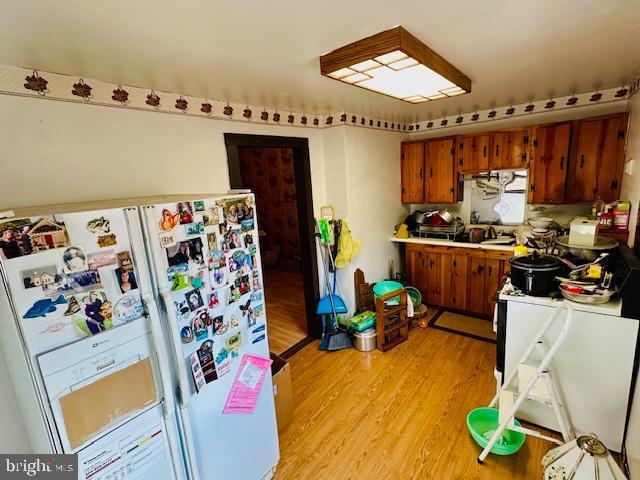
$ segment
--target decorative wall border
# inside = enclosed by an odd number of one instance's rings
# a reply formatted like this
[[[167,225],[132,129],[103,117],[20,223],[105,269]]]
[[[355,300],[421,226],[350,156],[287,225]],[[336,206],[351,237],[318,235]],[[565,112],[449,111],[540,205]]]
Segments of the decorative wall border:
[[[356,114],[343,111],[327,114],[320,114],[259,107],[142,88],[55,73],[35,71],[18,67],[0,65],[0,94],[53,100],[204,118],[268,125],[276,125],[318,129],[344,125],[381,130],[405,132],[409,134],[488,122],[497,120],[555,111],[574,109],[592,105],[625,101],[640,88],[636,79],[632,85],[506,106],[413,122]]]
[[[299,112],[259,107],[213,99],[208,99],[175,93],[165,92],[61,74],[37,71],[11,66],[0,65],[0,94],[53,100],[178,115],[259,124],[289,126],[307,128],[325,128],[347,124],[367,128],[394,131],[408,131],[408,125],[395,119],[383,119],[371,116],[356,115],[345,112],[338,112],[325,115],[307,112]]]

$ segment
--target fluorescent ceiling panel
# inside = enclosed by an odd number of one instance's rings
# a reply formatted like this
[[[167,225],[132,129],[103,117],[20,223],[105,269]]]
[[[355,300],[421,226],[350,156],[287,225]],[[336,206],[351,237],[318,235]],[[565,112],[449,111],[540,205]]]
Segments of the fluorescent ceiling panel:
[[[385,66],[370,70],[366,73],[372,78],[359,81],[356,85],[393,96],[401,99],[418,95],[426,97],[434,96],[444,89],[448,88],[455,87],[453,83],[423,65],[418,65],[397,71]]]

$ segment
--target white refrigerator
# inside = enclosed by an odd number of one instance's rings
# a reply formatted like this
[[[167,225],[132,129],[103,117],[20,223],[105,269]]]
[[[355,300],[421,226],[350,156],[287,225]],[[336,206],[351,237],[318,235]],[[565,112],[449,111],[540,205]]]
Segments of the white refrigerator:
[[[5,212],[0,220],[0,272],[3,278],[0,293],[0,347],[4,356],[31,444],[35,453],[77,453],[79,464],[78,478],[96,480],[118,478],[138,479],[155,478],[166,480],[186,478],[167,351],[164,346],[160,319],[153,295],[138,209],[134,207],[85,206],[26,209],[22,212]]]
[[[141,210],[154,283],[172,352],[175,358],[175,380],[178,386],[178,401],[190,477],[195,480],[234,478],[251,480],[272,478],[279,459],[278,437],[270,369],[266,369],[254,406],[242,413],[225,413],[225,409],[245,354],[268,360],[269,354],[258,231],[254,195],[245,193],[236,195],[188,198],[181,202],[173,201],[142,206]],[[205,375],[194,374],[193,363]]]
[[[246,194],[229,196],[140,198],[98,203],[17,210],[0,222],[0,261],[3,287],[0,291],[0,343],[34,452],[79,454],[79,478],[95,480],[128,479],[211,479],[229,477],[256,480],[272,477],[279,458],[278,441],[270,371],[267,364],[269,355],[257,225],[253,195]],[[244,411],[233,410],[231,400],[246,402]]]

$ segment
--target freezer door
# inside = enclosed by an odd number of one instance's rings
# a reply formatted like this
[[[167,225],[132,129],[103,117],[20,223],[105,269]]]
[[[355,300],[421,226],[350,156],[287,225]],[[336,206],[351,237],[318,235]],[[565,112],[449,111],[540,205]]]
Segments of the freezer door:
[[[260,480],[276,465],[279,457],[277,430],[270,371],[266,376],[254,413],[247,415],[226,415],[222,413],[243,354],[253,354],[269,358],[266,316],[257,222],[253,194],[239,194],[226,197],[194,199],[188,202],[142,206],[147,248],[151,255],[157,295],[162,300],[165,328],[170,335],[179,387],[186,442],[194,478],[208,478],[204,473],[214,471],[222,477],[229,476],[251,480]],[[224,447],[227,445],[243,445],[240,449]]]

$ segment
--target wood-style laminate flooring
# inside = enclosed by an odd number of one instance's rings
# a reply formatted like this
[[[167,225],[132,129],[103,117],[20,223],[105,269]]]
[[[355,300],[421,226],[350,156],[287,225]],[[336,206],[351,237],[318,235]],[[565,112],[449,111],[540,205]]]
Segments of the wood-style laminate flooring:
[[[317,350],[316,341],[290,358],[295,409],[293,422],[280,438],[281,458],[275,480],[365,480],[454,479],[477,480],[542,478],[541,458],[554,444],[530,436],[516,455],[501,457],[490,455],[482,466],[475,461],[481,449],[471,439],[466,426],[466,414],[474,408],[488,404],[494,393],[495,346],[489,343],[434,329],[412,329],[408,341],[385,353],[376,351],[365,354],[352,349],[329,353]]]
[[[302,274],[272,269],[264,269],[264,278],[265,298],[270,351],[279,354],[283,352],[305,338],[307,333],[305,305]]]

